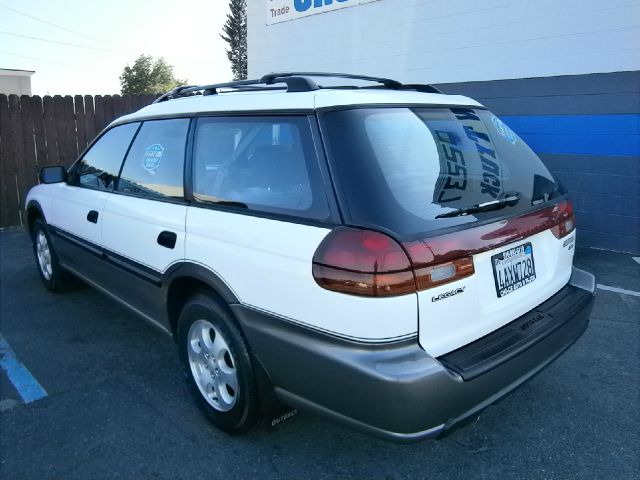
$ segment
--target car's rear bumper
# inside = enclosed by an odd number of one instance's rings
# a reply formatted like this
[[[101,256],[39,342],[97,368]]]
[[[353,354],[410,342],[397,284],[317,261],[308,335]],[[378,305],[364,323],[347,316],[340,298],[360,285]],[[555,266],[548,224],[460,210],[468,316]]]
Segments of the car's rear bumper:
[[[591,274],[574,268],[569,284],[539,307],[483,339],[437,359],[432,358],[418,344],[416,339],[379,345],[365,344],[338,339],[240,305],[232,305],[256,358],[268,373],[277,395],[286,404],[318,412],[370,433],[395,441],[410,441],[439,435],[496,401],[544,368],[580,337],[587,327],[595,291],[595,278]]]

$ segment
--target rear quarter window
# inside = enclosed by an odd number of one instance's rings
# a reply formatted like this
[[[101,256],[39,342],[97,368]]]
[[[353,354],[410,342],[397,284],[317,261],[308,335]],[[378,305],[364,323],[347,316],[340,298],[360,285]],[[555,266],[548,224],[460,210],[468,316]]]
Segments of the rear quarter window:
[[[330,215],[308,117],[304,116],[247,116],[227,118],[223,117],[199,118],[196,126],[193,163],[193,198],[204,204],[235,207],[258,212],[281,214],[323,221]]]

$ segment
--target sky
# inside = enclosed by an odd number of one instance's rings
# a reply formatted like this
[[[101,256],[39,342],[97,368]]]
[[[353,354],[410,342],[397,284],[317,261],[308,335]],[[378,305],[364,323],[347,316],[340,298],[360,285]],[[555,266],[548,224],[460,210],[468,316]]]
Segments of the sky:
[[[176,77],[187,80],[189,84],[207,84],[232,80],[232,74],[225,50],[227,45],[220,37],[228,9],[228,0],[108,0],[0,0],[0,68],[30,70],[35,70],[32,80],[32,94],[37,95],[116,94],[120,92],[119,76],[126,65],[131,65],[140,54],[147,54],[164,58],[173,66]]]

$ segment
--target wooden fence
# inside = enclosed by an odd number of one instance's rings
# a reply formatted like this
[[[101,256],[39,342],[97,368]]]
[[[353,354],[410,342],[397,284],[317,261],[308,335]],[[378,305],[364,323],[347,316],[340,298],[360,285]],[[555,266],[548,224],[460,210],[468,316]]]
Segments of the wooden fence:
[[[0,94],[0,227],[23,225],[25,221],[24,202],[28,190],[38,182],[38,172],[43,166],[54,165],[69,166],[104,127],[117,117],[137,110],[149,104],[155,99],[156,95],[118,96],[43,96],[21,96]]]

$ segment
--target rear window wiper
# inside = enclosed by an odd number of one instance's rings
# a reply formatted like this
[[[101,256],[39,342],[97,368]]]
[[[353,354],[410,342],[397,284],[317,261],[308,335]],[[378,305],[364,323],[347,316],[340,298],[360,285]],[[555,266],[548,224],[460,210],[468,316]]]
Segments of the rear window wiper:
[[[479,204],[455,210],[445,213],[437,215],[435,218],[446,218],[469,215],[470,214],[495,210],[503,208],[506,206],[513,206],[517,204],[520,198],[520,192],[512,192],[507,194],[502,198]]]

